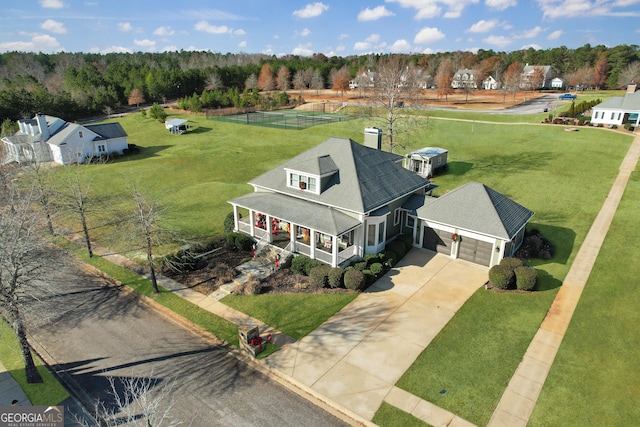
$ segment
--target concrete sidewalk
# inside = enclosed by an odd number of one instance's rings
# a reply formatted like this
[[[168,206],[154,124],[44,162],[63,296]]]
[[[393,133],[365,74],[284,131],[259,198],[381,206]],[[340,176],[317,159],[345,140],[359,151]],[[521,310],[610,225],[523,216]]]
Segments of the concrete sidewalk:
[[[11,406],[13,401],[17,400],[19,406],[31,406],[31,403],[26,395],[18,383],[0,361],[0,406]]]

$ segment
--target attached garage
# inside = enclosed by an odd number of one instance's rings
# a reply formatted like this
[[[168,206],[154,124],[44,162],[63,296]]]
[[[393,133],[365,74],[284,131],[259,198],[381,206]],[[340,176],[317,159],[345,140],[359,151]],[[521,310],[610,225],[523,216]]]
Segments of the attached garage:
[[[489,242],[486,242],[468,237],[464,236],[460,238],[459,247],[458,258],[466,260],[475,263],[487,266],[490,266],[492,256],[493,244]]]
[[[451,254],[452,241],[451,237],[451,233],[439,230],[424,226],[423,243],[423,248],[438,252],[447,255]]]

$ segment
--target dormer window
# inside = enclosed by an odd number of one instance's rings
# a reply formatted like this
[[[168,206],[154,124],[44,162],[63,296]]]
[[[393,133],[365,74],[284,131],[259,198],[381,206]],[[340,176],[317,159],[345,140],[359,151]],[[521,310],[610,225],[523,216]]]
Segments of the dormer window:
[[[83,138],[83,132],[81,131],[79,131],[79,138]]]
[[[298,189],[301,191],[308,191],[313,193],[318,194],[318,187],[317,183],[318,181],[316,177],[311,176],[302,174],[295,172],[289,172],[288,186],[294,188]]]

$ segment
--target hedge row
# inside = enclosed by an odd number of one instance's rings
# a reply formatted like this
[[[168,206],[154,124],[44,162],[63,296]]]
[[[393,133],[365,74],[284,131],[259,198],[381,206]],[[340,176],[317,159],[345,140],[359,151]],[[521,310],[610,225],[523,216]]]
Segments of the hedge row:
[[[504,290],[516,288],[520,290],[531,291],[536,287],[538,276],[538,272],[532,268],[524,266],[524,262],[518,258],[503,258],[500,264],[493,266],[489,271],[489,282],[493,287]]]

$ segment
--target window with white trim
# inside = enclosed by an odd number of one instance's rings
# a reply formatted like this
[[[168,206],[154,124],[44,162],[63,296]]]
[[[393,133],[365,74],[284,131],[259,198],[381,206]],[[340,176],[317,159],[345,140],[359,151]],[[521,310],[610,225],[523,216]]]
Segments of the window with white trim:
[[[298,189],[302,191],[307,191],[312,192],[318,194],[317,178],[312,176],[305,175],[293,172],[289,173],[288,185],[289,187]]]
[[[405,222],[406,227],[413,229],[414,227],[415,222],[415,218],[412,216],[408,214],[407,213],[406,220],[406,224]]]
[[[394,211],[394,226],[398,225],[400,223],[401,219],[401,212],[400,208],[396,208]]]

